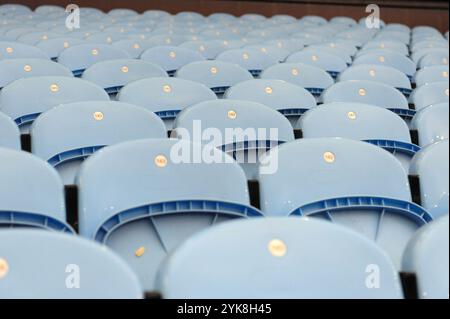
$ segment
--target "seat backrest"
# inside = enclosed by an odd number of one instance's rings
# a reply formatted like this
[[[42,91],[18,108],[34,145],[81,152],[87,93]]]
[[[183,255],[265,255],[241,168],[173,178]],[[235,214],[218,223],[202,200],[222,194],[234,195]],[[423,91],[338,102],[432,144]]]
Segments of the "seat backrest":
[[[396,69],[411,77],[415,74],[416,70],[416,65],[413,61],[403,54],[398,52],[394,52],[389,49],[379,49],[375,50],[371,50],[365,53],[360,55],[354,60],[353,65],[358,65],[365,64],[385,66],[391,67]]]
[[[72,72],[62,65],[49,60],[39,59],[9,59],[0,61],[0,89],[13,82],[19,79],[40,76],[56,76],[73,77]]]
[[[394,41],[372,40],[371,40],[360,50],[361,54],[364,50],[364,52],[370,54],[372,49],[373,50],[389,50],[404,55],[405,57],[408,56],[409,52],[407,45],[403,43]]]
[[[389,109],[409,109],[408,101],[402,93],[396,89],[388,85],[377,82],[362,80],[354,80],[350,81],[338,82],[324,92],[322,98],[324,103],[337,102],[349,102],[370,104]]]
[[[422,68],[435,65],[449,65],[449,53],[440,51],[441,52],[430,53],[421,58],[419,62],[419,67]]]
[[[306,50],[294,53],[287,58],[286,61],[288,63],[302,63],[318,67],[328,72],[335,74],[337,74],[345,70],[347,67],[346,61],[340,57],[336,55],[317,48],[317,49],[310,51],[311,50]]]
[[[70,228],[65,224],[66,214],[65,210],[64,187],[56,171],[43,161],[28,153],[2,148],[0,150],[0,178],[2,182],[0,185],[0,224],[12,226],[16,225],[57,230],[58,231],[70,231]]]
[[[223,42],[219,40],[207,40],[205,41],[193,40],[191,41],[186,41],[179,45],[179,47],[195,51],[202,55],[205,58],[211,60],[216,58],[219,54],[227,49]]]
[[[16,42],[6,42],[0,40],[0,60],[7,59],[23,59],[27,58],[38,59],[49,59],[49,56],[39,48],[24,43]]]
[[[51,76],[43,76],[41,77],[36,77],[20,79],[6,86],[0,93],[0,110],[11,117],[21,128],[32,123],[38,115],[58,105],[83,101],[108,101],[109,97],[101,87],[87,81],[71,77]]]
[[[86,158],[101,147],[126,141],[147,138],[163,138],[167,136],[165,126],[161,119],[151,112],[140,107],[124,103],[108,101],[96,101],[94,102],[80,102],[62,105],[54,108],[40,115],[34,123],[31,129],[32,152],[58,169],[64,178],[64,182],[73,182],[75,172],[70,169],[71,162]],[[65,168],[65,164],[70,166]]]
[[[13,149],[17,150],[21,150],[20,136],[20,132],[15,122],[8,116],[1,112],[0,108],[0,147]]]
[[[322,221],[304,218],[274,218],[236,221],[217,226],[189,239],[169,257],[161,269],[158,279],[158,286],[164,299],[200,299],[205,298],[238,299],[242,298],[299,299],[342,299],[403,298],[401,287],[396,271],[387,255],[377,246],[366,238],[346,228]],[[372,265],[376,265],[380,272],[380,289],[371,289],[367,277]],[[334,276],[329,276],[331,268]],[[330,280],[322,280],[325,276]],[[217,271],[221,274],[218,278]]]
[[[300,119],[297,125],[303,131],[303,138],[339,137],[360,140],[381,140],[398,141],[406,143],[411,143],[410,133],[408,126],[402,118],[390,111],[376,106],[357,103],[332,102],[334,103],[324,104],[311,109],[304,114]]]
[[[419,176],[420,181],[421,201],[421,205],[430,212],[431,215],[436,218],[449,214],[449,140],[447,139],[442,141],[432,144],[424,148],[414,157],[410,167],[410,174]]]
[[[40,49],[46,53],[51,59],[56,59],[63,50],[72,46],[73,46],[85,43],[85,40],[83,39],[67,36],[68,37],[60,36],[53,38],[49,39],[40,41],[36,43],[36,47]]]
[[[429,106],[416,113],[411,123],[411,128],[415,129],[418,133],[419,143],[420,146],[424,147],[430,144],[449,138],[449,102]]]
[[[0,299],[90,299],[117,299],[121,298],[132,299],[141,299],[143,294],[142,289],[136,276],[125,262],[109,250],[99,245],[76,236],[67,235],[31,230],[1,230],[0,235]]]
[[[140,58],[145,61],[153,63],[160,66],[162,68],[167,72],[173,75],[177,70],[183,66],[193,62],[204,61],[205,59],[201,54],[195,51],[186,48],[169,46],[159,46],[157,47],[151,48],[143,52]]]
[[[119,48],[107,44],[88,43],[84,44],[81,44],[70,47],[61,52],[58,58],[58,62],[70,69],[75,75],[80,76],[84,71],[86,69],[96,63],[103,61],[119,59],[126,59],[130,58],[129,54],[125,51]]]
[[[418,87],[435,82],[449,82],[449,65],[435,65],[433,66],[426,67],[418,71],[415,76],[415,82]]]
[[[420,64],[420,60],[424,57],[429,54],[448,54],[448,48],[425,48],[412,53],[411,57],[414,62],[418,65]]]
[[[219,54],[216,58],[216,60],[234,63],[239,65],[250,72],[254,75],[258,75],[261,71],[266,69],[269,67],[278,63],[276,59],[267,54],[257,50],[253,49],[248,49],[245,48],[241,49],[233,49],[225,51]]]
[[[110,60],[97,63],[86,69],[83,74],[82,78],[98,85],[105,89],[109,93],[117,93],[121,88],[127,84],[141,79],[155,77],[168,77],[167,73],[160,67],[152,63],[140,60],[130,59],[122,59],[118,60]]]
[[[415,106],[415,109],[418,111],[430,105],[442,103],[449,103],[449,82],[436,82],[434,83],[426,84],[414,90],[411,96],[411,99]]]
[[[449,216],[447,215],[422,228],[414,237],[410,242],[405,252],[403,260],[403,270],[407,272],[415,273],[417,277],[419,298],[424,299],[448,299],[449,291]]]

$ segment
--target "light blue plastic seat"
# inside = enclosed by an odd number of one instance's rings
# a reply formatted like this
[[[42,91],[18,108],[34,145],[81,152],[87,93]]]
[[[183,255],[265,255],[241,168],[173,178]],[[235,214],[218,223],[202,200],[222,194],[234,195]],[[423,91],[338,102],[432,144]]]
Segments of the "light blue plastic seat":
[[[434,83],[427,84],[419,87],[414,90],[411,96],[411,100],[414,105],[416,110],[419,111],[424,108],[430,105],[442,103],[449,103],[449,82],[436,82]]]
[[[372,50],[360,55],[354,60],[353,65],[358,65],[365,64],[385,66],[394,68],[400,71],[405,74],[411,79],[416,72],[416,64],[410,59],[406,56],[401,53],[389,50],[390,49],[378,49],[376,50]]]
[[[124,59],[129,59],[130,57],[128,53],[120,48],[105,44],[93,43],[89,43],[85,44],[81,44],[70,47],[61,52],[58,58],[58,62],[71,70],[75,76],[79,77],[83,74],[84,70],[96,63],[109,60]]]
[[[65,8],[61,7],[63,6],[51,5],[40,5],[33,11],[36,13],[42,15],[44,15],[56,13],[63,13],[65,12]]]
[[[410,173],[412,175],[418,176],[420,180],[421,204],[424,208],[428,210],[433,217],[436,218],[449,214],[449,141],[447,138],[446,140],[440,141],[423,148],[414,158],[411,164]]]
[[[284,48],[284,43],[286,42],[270,42],[270,41],[265,44],[253,44],[247,45],[243,48],[248,49],[250,49],[260,51],[260,52],[270,56],[272,58],[270,59],[274,59],[278,62],[284,62],[286,58],[290,55],[291,52]]]
[[[49,31],[34,31],[36,32],[32,32],[24,34],[18,37],[16,40],[18,42],[32,46],[34,46],[40,41],[46,41],[46,40],[60,36],[60,33],[53,32]]]
[[[408,99],[398,90],[391,86],[378,82],[362,80],[352,80],[350,81],[338,82],[323,93],[322,98],[323,103],[338,102],[349,102],[370,104],[391,110],[409,122],[415,114],[414,110],[409,109]]]
[[[252,79],[254,79],[250,72],[235,64],[221,61],[202,61],[198,62],[194,62],[181,67],[175,74],[176,77],[204,84],[212,90],[219,96],[222,96],[228,88],[240,82]]]
[[[323,91],[334,84],[333,78],[325,71],[317,67],[299,63],[281,63],[273,66],[265,70],[260,77],[263,79],[274,79],[283,80],[300,86],[308,90],[316,97],[320,96]]]
[[[406,250],[403,259],[403,270],[407,272],[415,273],[417,277],[419,298],[422,299],[448,299],[449,293],[449,217],[448,215],[431,223],[422,229],[413,237]]]
[[[186,65],[190,63],[200,61],[204,61],[205,59],[201,54],[195,51],[188,49],[180,47],[166,46],[158,46],[147,50],[141,55],[141,59],[158,65],[162,68],[171,76],[175,74],[177,70]]]
[[[163,265],[158,276],[158,286],[164,299],[169,299],[324,299],[402,299],[403,295],[396,270],[389,258],[381,249],[362,236],[346,228],[315,219],[301,218],[272,218],[234,221],[203,232],[190,238],[171,255]],[[377,290],[367,282],[368,274],[376,268],[380,271],[380,286]]]
[[[417,86],[419,87],[423,85],[428,84],[435,82],[449,82],[449,65],[435,65],[433,66],[425,67],[417,72],[414,79]]]
[[[4,148],[0,148],[0,191],[0,229],[7,228],[35,228],[59,232],[73,233],[73,229],[66,223],[66,217],[64,193],[64,187],[56,171],[43,161],[36,157],[28,153]]]
[[[440,51],[441,52],[430,53],[421,58],[419,62],[419,68],[424,68],[429,66],[440,65],[444,65],[448,66],[449,64],[449,53]]]
[[[449,51],[448,48],[425,48],[412,53],[411,56],[412,60],[418,65],[420,65],[420,63],[421,59],[430,54],[448,54]]]
[[[137,81],[129,84],[122,89],[117,97],[119,101],[136,105],[143,107],[159,116],[163,120],[166,125],[167,130],[173,129],[173,123],[177,115],[184,109],[192,105],[205,101],[218,99],[216,94],[205,85],[195,82],[178,78],[151,78]]]
[[[122,88],[124,86],[132,82],[146,78],[157,77],[168,77],[167,73],[160,67],[152,63],[141,60],[131,59],[122,59],[118,60],[110,60],[97,63],[93,65],[84,71],[82,78],[96,84],[105,89],[108,94],[113,95],[117,94]]]
[[[411,128],[417,130],[418,134],[419,145],[423,147],[437,142],[449,138],[449,103],[447,102],[428,106],[416,113],[411,123]]]
[[[357,103],[353,103],[333,102],[335,103],[324,104],[311,109],[302,116],[296,126],[302,130],[303,138],[315,138],[338,137],[351,139],[365,141],[380,147],[394,154],[399,161],[403,164],[406,172],[409,172],[409,165],[412,158],[421,149],[416,145],[412,144],[408,126],[399,116],[388,110],[376,106]]]
[[[397,53],[404,55],[402,56],[407,56],[409,55],[409,51],[407,45],[403,43],[394,41],[375,40],[371,40],[359,51],[362,55],[363,52],[368,54],[373,53],[370,51],[377,50],[386,50],[393,51]]]
[[[16,124],[12,119],[1,112],[2,111],[0,108],[0,147],[13,149],[17,150],[21,150],[20,132]]]
[[[257,102],[270,107],[278,111],[289,119],[291,124],[295,124],[303,113],[309,109],[316,106],[316,100],[309,91],[297,85],[280,80],[262,79],[256,79],[239,83],[227,90],[224,98],[235,100],[243,100]]]
[[[413,53],[424,49],[431,48],[447,48],[448,50],[449,45],[447,41],[442,38],[435,40],[424,40],[416,42],[412,45],[411,50]]]
[[[266,166],[275,166],[279,168],[272,174],[267,174],[261,165],[259,179],[260,185],[261,207],[267,216],[308,216],[324,219],[334,223],[344,225],[361,233],[373,240],[388,253],[396,265],[400,268],[402,252],[417,229],[434,219],[424,209],[412,202],[407,173],[400,162],[390,153],[369,143],[339,138],[306,138],[272,149],[261,161]]]
[[[39,59],[9,59],[0,61],[0,89],[15,81],[23,78],[27,78],[39,76],[56,76],[73,77],[72,73],[64,66],[49,60]]]
[[[347,67],[346,61],[339,56],[334,54],[332,54],[318,48],[314,50],[306,50],[294,53],[287,58],[286,61],[288,63],[301,63],[314,66],[324,70],[330,74],[333,78],[337,78],[341,72],[343,72]]]
[[[259,76],[261,72],[269,67],[278,63],[277,59],[269,55],[257,50],[253,49],[248,49],[244,48],[242,49],[236,49],[228,50],[223,52],[217,56],[216,60],[231,63],[237,64],[247,70],[255,77]]]
[[[26,13],[30,13],[31,11],[31,9],[27,6],[20,4],[2,4],[4,5],[0,5],[0,14],[13,14]]]
[[[76,78],[55,76],[44,76],[21,79],[14,82],[5,87],[0,93],[0,110],[12,118],[20,129],[22,133],[26,134],[34,120],[42,113],[58,105],[63,104],[85,101],[109,101],[109,97],[101,87],[87,81]]]
[[[409,97],[412,91],[411,83],[408,77],[402,72],[394,68],[388,66],[369,64],[362,64],[358,65],[352,66],[340,74],[339,79],[341,81],[361,80],[378,82],[386,84],[396,88],[401,92],[407,97]]]
[[[69,47],[85,43],[85,40],[83,39],[72,37],[59,36],[54,38],[49,39],[38,42],[35,46],[45,52],[52,60],[56,60],[62,51]]]
[[[200,103],[185,109],[178,115],[175,121],[175,136],[184,139],[189,139],[197,143],[204,143],[218,148],[234,157],[241,165],[246,173],[248,179],[256,179],[259,159],[267,150],[280,144],[294,140],[294,135],[291,124],[282,114],[271,108],[259,103],[248,101],[223,99],[215,101],[208,101]],[[200,129],[201,135],[196,134]]]
[[[155,46],[155,43],[152,42],[147,40],[143,36],[139,36],[136,38],[128,38],[117,41],[115,41],[112,45],[121,49],[125,51],[129,54],[131,58],[136,59],[137,59],[141,56],[143,52]]]
[[[124,34],[117,32],[111,32],[101,31],[103,32],[94,33],[85,38],[86,42],[98,44],[97,43],[107,44],[110,45],[115,42],[122,40],[127,38]]]
[[[147,138],[163,138],[167,136],[164,124],[161,119],[151,112],[140,107],[124,103],[108,101],[92,101],[90,102],[80,102],[62,105],[54,108],[40,115],[35,121],[31,129],[32,152],[58,170],[65,184],[72,184],[76,175],[81,162],[100,149],[106,146],[132,140]]]
[[[221,40],[208,40],[204,41],[196,40],[190,40],[192,41],[187,41],[179,45],[180,48],[183,48],[198,52],[200,54],[209,60],[215,59],[220,53],[228,49]]]
[[[2,41],[0,39],[0,60],[11,59],[49,59],[49,56],[45,52],[38,48],[34,46],[27,44],[18,42]]]
[[[357,47],[354,44],[346,42],[345,40],[339,40],[335,42],[325,42],[320,44],[312,45],[304,49],[304,51],[314,51],[325,52],[330,54],[339,56],[342,59],[349,65],[352,63],[352,58],[358,51]]]
[[[229,156],[214,148],[192,144],[188,141],[163,139],[150,139],[129,142],[105,148],[87,160],[83,165],[77,180],[79,192],[80,222],[80,231],[83,236],[93,239],[110,247],[129,263],[138,275],[145,291],[155,290],[154,282],[157,270],[168,253],[193,234],[219,223],[234,219],[261,216],[260,212],[250,206],[246,179],[243,171]],[[205,163],[200,159],[195,160],[202,151],[218,161]]]
[[[0,235],[1,266],[0,279],[0,299],[130,299],[141,299],[144,294],[136,276],[126,263],[111,251],[93,242],[75,236],[32,230],[1,230]]]

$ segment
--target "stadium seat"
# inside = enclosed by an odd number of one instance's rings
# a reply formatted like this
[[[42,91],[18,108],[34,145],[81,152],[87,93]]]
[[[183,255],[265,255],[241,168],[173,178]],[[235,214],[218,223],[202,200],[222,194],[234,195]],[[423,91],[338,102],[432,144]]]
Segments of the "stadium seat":
[[[413,238],[406,249],[403,260],[403,270],[409,272],[416,274],[418,283],[418,293],[420,299],[448,299],[449,293],[449,218],[448,215],[422,228]]]
[[[0,89],[15,81],[23,78],[27,78],[39,76],[56,76],[73,77],[72,73],[64,66],[49,60],[37,59],[9,59],[0,61]]]
[[[441,103],[449,103],[449,82],[436,82],[434,83],[426,84],[414,90],[413,94],[411,96],[411,100],[414,104],[417,111],[419,111],[424,108],[430,105]]]
[[[0,40],[0,60],[11,59],[49,59],[49,56],[45,52],[38,48],[24,43],[14,42],[5,42]]]
[[[251,101],[263,104],[272,108],[278,111],[284,115],[290,120],[292,125],[296,123],[301,115],[307,110],[316,106],[316,100],[308,91],[294,84],[280,80],[260,79],[256,79],[239,83],[227,90],[225,94],[225,98],[235,100],[242,100]]]
[[[417,86],[419,87],[423,85],[428,84],[435,82],[449,82],[449,66],[443,65],[436,65],[432,66],[426,67],[417,72],[414,79]]]
[[[361,64],[350,67],[340,74],[339,81],[363,80],[368,81],[373,81],[383,83],[391,86],[397,88],[401,92],[407,97],[409,97],[412,91],[411,83],[409,79],[405,74],[395,68],[379,65]]]
[[[83,74],[84,70],[96,63],[103,61],[121,59],[128,59],[130,58],[129,54],[125,51],[116,47],[105,44],[90,43],[86,44],[81,44],[70,47],[61,52],[58,58],[58,62],[71,70],[75,76],[79,77]]]
[[[335,84],[333,78],[325,71],[317,67],[299,63],[281,63],[283,64],[278,64],[267,69],[259,76],[263,79],[274,79],[283,80],[300,86],[308,90],[316,97],[320,96],[324,90]]]
[[[313,51],[309,51],[309,50],[297,52],[291,55],[286,59],[286,63],[301,63],[314,66],[322,69],[330,74],[333,78],[337,78],[341,72],[343,72],[347,67],[346,61],[337,55],[326,52],[323,50],[318,49]]]
[[[388,109],[401,116],[408,121],[415,115],[414,111],[409,109],[408,101],[402,93],[396,89],[388,85],[381,83],[372,81],[360,80],[353,80],[351,81],[338,82],[324,92],[322,96],[323,103],[338,102],[349,102],[370,104]]]
[[[113,46],[117,47],[127,52],[131,58],[136,59],[137,59],[141,56],[143,52],[155,46],[155,44],[154,43],[147,40],[143,39],[139,36],[138,39],[132,38],[127,38],[113,42]]]
[[[16,124],[11,118],[2,113],[0,108],[0,148],[8,148],[17,150],[21,150],[20,137],[20,132]]]
[[[286,58],[290,55],[290,51],[287,50],[283,48],[283,42],[280,42],[272,43],[269,42],[265,44],[253,44],[247,45],[243,48],[248,49],[250,49],[259,51],[271,57],[271,59],[275,59],[278,62],[284,62]]]
[[[262,104],[254,102],[237,100],[224,99],[215,101],[208,101],[200,103],[185,109],[178,115],[175,121],[174,136],[184,139],[189,139],[197,143],[205,143],[218,148],[234,157],[237,162],[241,164],[249,180],[256,178],[259,160],[260,156],[271,148],[283,143],[294,140],[294,134],[290,122],[280,113]],[[196,134],[200,129],[201,135]]]
[[[392,112],[375,106],[357,103],[353,103],[333,102],[335,103],[324,104],[307,111],[300,119],[296,126],[302,130],[303,138],[316,138],[337,137],[365,141],[380,147],[394,154],[399,161],[403,164],[406,172],[409,172],[409,164],[413,156],[421,149],[416,145],[412,144],[409,129],[406,123],[398,116]]]
[[[56,171],[43,161],[28,153],[4,148],[0,148],[0,180],[8,182],[0,182],[0,229],[7,228],[31,228],[42,229],[51,231],[73,233],[73,229],[65,222],[66,218],[64,194],[64,187]]]
[[[65,184],[72,184],[81,162],[92,154],[105,146],[131,140],[147,138],[163,138],[167,136],[163,122],[154,114],[140,107],[124,103],[114,102],[94,101],[96,102],[80,102],[62,105],[54,108],[40,115],[35,121],[31,129],[32,152],[58,170]]]
[[[408,176],[400,162],[388,152],[368,143],[338,138],[316,138],[298,140],[271,150],[260,161],[266,166],[276,166],[278,170],[268,175],[262,165],[259,173],[261,207],[267,216],[307,216],[320,218],[352,228],[378,243],[390,256],[399,269],[402,254],[407,243],[416,230],[432,220],[432,216],[419,206],[413,203],[408,181]]]
[[[113,95],[117,94],[123,86],[135,81],[146,78],[157,77],[164,77],[169,75],[160,67],[152,63],[140,60],[128,59],[122,59],[120,60],[110,60],[97,63],[93,65],[84,71],[82,78],[98,85],[105,89],[108,94]]]
[[[165,299],[311,299],[354,299],[403,298],[400,282],[393,264],[383,251],[364,237],[348,229],[319,220],[303,218],[292,218],[288,219],[272,218],[235,221],[218,226],[189,239],[172,254],[162,266],[158,279],[158,287]],[[374,264],[378,266],[381,275],[380,282],[381,289],[375,289],[367,284],[367,273]],[[331,268],[334,276],[329,276]]]
[[[213,40],[205,41],[193,40],[191,41],[186,41],[179,45],[180,48],[183,48],[198,52],[200,54],[206,59],[211,60],[215,59],[220,53],[228,49],[221,40]]]
[[[418,139],[420,147],[424,147],[430,144],[449,138],[449,102],[429,106],[416,113],[411,123],[411,128],[418,131]]]
[[[449,53],[447,52],[436,52],[434,53],[430,53],[421,58],[419,62],[419,68],[424,68],[429,66],[440,65],[449,65]]]
[[[202,61],[191,63],[180,68],[175,75],[176,77],[201,83],[205,85],[215,92],[218,96],[222,96],[228,88],[240,82],[252,79],[254,79],[250,72],[235,64],[221,61]]]
[[[403,43],[394,41],[372,40],[367,43],[359,52],[362,56],[363,52],[365,54],[369,54],[374,53],[370,51],[379,50],[386,50],[393,51],[402,55],[407,56],[409,55],[409,51],[407,45]]]
[[[397,52],[393,52],[389,50],[383,49],[376,50],[372,50],[355,58],[353,65],[358,65],[365,64],[386,66],[394,68],[404,73],[411,79],[416,72],[416,64],[410,59],[401,53]]]
[[[203,61],[206,59],[197,52],[189,49],[179,47],[163,46],[151,48],[142,53],[141,58],[142,60],[150,62],[160,66],[162,68],[171,76],[175,74],[177,70],[186,65],[193,62]]]
[[[143,295],[142,289],[136,276],[126,263],[112,252],[99,245],[87,240],[75,236],[32,230],[1,230],[0,235],[0,299],[7,299],[129,299],[141,299]]]
[[[418,176],[420,180],[421,204],[434,218],[438,218],[449,213],[449,140],[447,139],[427,146],[416,155],[411,163],[410,174],[414,176]]]
[[[204,101],[212,100],[216,100],[217,96],[209,88],[202,84],[178,78],[151,78],[137,81],[129,84],[122,89],[117,97],[119,101],[136,105],[143,107],[153,112],[157,115],[165,122],[167,130],[171,130],[175,119],[179,112],[188,107]]]
[[[63,104],[85,101],[108,101],[109,97],[103,89],[90,82],[76,78],[53,76],[44,76],[21,79],[14,82],[5,87],[0,93],[0,110],[12,118],[19,127],[22,133],[29,133],[29,128],[36,118],[42,113],[58,105]]]
[[[36,32],[32,32],[24,34],[18,37],[16,40],[18,42],[32,46],[34,46],[40,41],[46,41],[46,40],[60,36],[60,34],[55,32],[43,31],[34,31]]]
[[[61,52],[67,48],[77,45],[85,43],[86,40],[73,37],[65,37],[59,36],[61,37],[57,37],[50,39],[41,41],[36,44],[36,47],[40,49],[45,52],[47,56],[49,56],[52,60],[56,61]]]
[[[165,256],[191,235],[214,224],[237,218],[261,216],[260,212],[249,206],[249,201],[246,178],[240,167],[227,156],[217,149],[194,145],[186,141],[154,139],[124,143],[106,148],[93,156],[84,163],[78,177],[80,217],[80,231],[83,236],[93,239],[110,247],[130,264],[139,277],[144,289],[151,291],[155,289],[154,282],[157,271]],[[192,162],[202,152],[206,153],[220,162]]]
[[[411,57],[414,62],[418,65],[420,65],[420,60],[430,54],[448,54],[448,48],[426,48],[417,51],[411,54]]]
[[[251,49],[231,49],[233,50],[228,50],[221,53],[216,57],[216,61],[222,61],[237,64],[247,70],[255,77],[259,76],[261,72],[269,67],[278,63],[278,61],[274,58],[269,55],[257,50]]]

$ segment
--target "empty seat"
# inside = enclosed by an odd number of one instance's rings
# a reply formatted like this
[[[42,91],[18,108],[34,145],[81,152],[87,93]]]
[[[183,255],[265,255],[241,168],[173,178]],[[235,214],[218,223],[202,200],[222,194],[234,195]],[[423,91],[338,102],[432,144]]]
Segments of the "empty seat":
[[[80,163],[86,158],[105,146],[131,140],[147,138],[163,138],[167,136],[163,122],[153,113],[140,107],[124,103],[116,102],[93,101],[67,104],[56,107],[40,115],[33,124],[31,131],[32,152],[49,163],[58,170],[65,184],[72,184]]]
[[[183,48],[198,52],[200,54],[205,58],[210,60],[214,59],[222,52],[228,49],[222,41],[218,40],[200,41],[186,41],[179,45],[180,48]]]
[[[88,44],[81,44],[70,47],[61,52],[58,58],[58,62],[70,69],[77,78],[83,74],[84,70],[96,63],[103,61],[119,59],[126,59],[130,58],[129,54],[123,50],[113,46],[105,44],[90,43]]]
[[[407,243],[418,228],[431,221],[432,217],[423,209],[412,202],[407,173],[396,158],[384,150],[368,143],[338,138],[315,138],[313,139],[303,139],[283,145],[270,151],[260,161],[266,165],[277,165],[277,170],[272,174],[259,174],[261,204],[262,210],[269,216],[307,216],[320,218],[355,229],[376,242],[389,254],[399,268],[402,253]]]
[[[46,41],[46,40],[60,36],[60,34],[55,32],[43,31],[34,31],[36,32],[32,32],[24,34],[18,37],[15,41],[33,46],[34,46],[40,41]]]
[[[299,63],[281,63],[283,64],[278,64],[267,69],[259,76],[264,79],[274,79],[283,80],[303,87],[309,91],[315,96],[320,96],[323,91],[334,84],[333,78],[325,71],[317,67]]]
[[[308,50],[297,52],[289,56],[286,60],[287,63],[303,63],[309,65],[315,66],[324,70],[328,72],[333,78],[337,78],[340,73],[344,71],[347,67],[346,61],[339,56],[327,52],[319,48],[312,51]]]
[[[157,270],[163,260],[170,252],[191,235],[218,223],[237,218],[261,216],[260,212],[249,206],[247,183],[245,176],[239,165],[219,150],[205,146],[194,145],[186,141],[163,139],[151,139],[124,143],[106,148],[94,155],[83,164],[78,178],[80,217],[80,231],[82,235],[109,246],[128,262],[138,275],[143,286],[148,291],[155,289],[154,282]],[[213,162],[205,162],[201,159],[194,160],[203,153]]]
[[[449,102],[429,106],[416,113],[411,123],[411,128],[418,131],[418,140],[421,147],[449,138]]]
[[[407,45],[403,43],[394,41],[372,40],[373,41],[370,41],[361,49],[360,53],[364,53],[371,54],[370,50],[389,50],[401,54],[405,56],[408,56],[409,52]]]
[[[185,109],[177,116],[175,123],[175,135],[180,138],[189,139],[197,143],[204,143],[216,147],[233,156],[243,167],[249,179],[255,179],[260,156],[270,148],[286,142],[295,140],[291,124],[282,114],[260,103],[247,101],[223,99],[215,101],[208,101],[200,103]],[[201,135],[196,134],[200,131]]]
[[[413,77],[416,71],[416,64],[410,59],[404,55],[400,53],[396,52],[392,52],[391,50],[380,49],[378,50],[373,50],[359,56],[354,60],[353,65],[358,65],[365,64],[386,66],[394,68],[406,74],[409,78]]]
[[[434,53],[430,53],[421,58],[419,62],[419,68],[424,68],[429,66],[440,65],[449,65],[449,53],[447,52],[436,52]]]
[[[72,73],[64,66],[49,60],[37,59],[12,59],[0,61],[0,89],[16,80],[23,78],[27,78],[39,76],[56,76],[73,77]]]
[[[307,110],[316,106],[316,101],[310,92],[301,87],[291,83],[280,80],[262,79],[256,79],[239,83],[227,90],[225,97],[228,99],[254,101],[266,105],[278,111],[284,115],[290,120],[292,124],[295,124],[300,116]]]
[[[214,228],[189,239],[164,263],[158,278],[158,286],[164,299],[248,299],[295,299],[340,299],[349,298],[354,299],[403,298],[401,287],[396,271],[392,263],[382,250],[362,236],[348,229],[322,221],[304,218],[278,219],[257,219],[231,222]],[[367,280],[368,274],[376,268],[380,271],[379,289],[375,289]],[[329,276],[331,268],[334,276]]]
[[[21,150],[20,137],[20,132],[15,122],[9,117],[2,113],[0,108],[0,147],[13,149],[17,150]],[[0,105],[1,107],[1,100]]]
[[[129,84],[122,89],[117,97],[119,101],[141,106],[153,112],[161,118],[165,123],[168,130],[173,129],[173,122],[180,111],[192,105],[205,101],[218,99],[212,90],[202,84],[178,78],[151,78],[137,81]]]
[[[398,70],[394,68],[380,65],[360,64],[361,65],[356,65],[349,68],[342,73],[339,78],[340,81],[360,80],[373,81],[383,83],[391,86],[396,88],[406,96],[409,97],[412,91],[411,84],[409,78],[405,74]]]
[[[261,72],[269,67],[278,63],[278,61],[274,58],[269,55],[257,50],[251,49],[231,49],[223,52],[217,56],[216,60],[228,62],[237,64],[249,71],[254,77],[258,76]]]
[[[419,111],[424,108],[428,106],[433,104],[444,103],[449,103],[449,82],[436,82],[434,83],[426,84],[414,90],[413,94],[411,96],[411,100],[414,104],[417,111]]]
[[[36,47],[40,49],[46,53],[52,60],[56,60],[62,51],[72,46],[73,46],[85,43],[85,40],[83,39],[72,37],[66,36],[68,37],[60,37],[62,36],[53,38],[41,41],[36,44]]]
[[[14,42],[4,42],[0,40],[0,60],[9,59],[23,59],[27,58],[36,59],[49,59],[49,56],[45,52],[38,48],[24,43]]]
[[[264,44],[253,44],[245,46],[245,48],[246,48],[259,51],[271,57],[271,59],[275,59],[278,62],[284,62],[286,58],[290,55],[290,51],[287,50],[283,48],[284,43],[283,42],[273,43],[269,43],[271,42]]]
[[[175,74],[177,70],[186,65],[190,63],[200,61],[204,61],[205,59],[202,55],[195,51],[188,49],[179,47],[163,46],[147,49],[141,56],[141,59],[158,65],[162,68],[171,76]]]
[[[421,149],[416,145],[412,144],[408,125],[398,116],[392,112],[375,106],[357,103],[353,103],[333,102],[335,103],[324,104],[307,111],[299,120],[297,127],[301,129],[303,134],[303,138],[313,138],[336,137],[346,138],[365,141],[378,146],[394,154],[399,161],[403,164],[407,173],[409,170],[409,164],[413,156]]]
[[[0,229],[5,228],[35,228],[49,230],[57,232],[64,232],[73,233],[72,228],[65,222],[66,218],[64,192],[64,187],[56,171],[46,163],[38,158],[28,153],[4,148],[0,148],[0,191]]]
[[[448,299],[449,293],[449,216],[445,216],[435,221],[424,227],[413,237],[406,250],[403,259],[403,270],[417,275],[419,299]]]
[[[137,278],[130,268],[117,256],[112,252],[97,244],[78,237],[34,230],[1,230],[0,235],[0,299],[85,299],[89,298],[100,299],[141,299],[143,294]]]
[[[420,65],[420,63],[421,59],[430,54],[440,54],[440,55],[444,54],[448,54],[448,48],[425,48],[412,53],[411,57],[414,62],[418,65]]]
[[[126,38],[121,40],[115,41],[112,45],[121,49],[125,51],[129,54],[131,58],[136,59],[137,59],[141,56],[144,51],[155,46],[156,45],[152,42],[144,39],[140,36],[137,39],[133,38]]]
[[[360,80],[353,80],[351,81],[338,82],[323,93],[322,99],[324,103],[337,102],[351,102],[369,104],[389,109],[409,121],[414,116],[415,112],[409,109],[408,99],[399,91],[391,86],[381,83],[372,81]]]
[[[230,87],[240,82],[252,79],[254,79],[250,72],[235,64],[221,61],[203,61],[199,62],[194,62],[184,66],[177,71],[176,77],[201,83],[213,90],[217,95],[221,96]]]
[[[415,82],[417,86],[421,86],[427,84],[435,82],[449,82],[449,66],[443,65],[435,65],[433,66],[425,67],[417,72],[415,76]]]
[[[420,180],[421,202],[422,206],[429,211],[431,215],[435,218],[449,214],[449,140],[447,139],[427,146],[416,155],[411,164],[410,170],[410,174],[414,176],[418,176]]]
[[[21,79],[14,82],[5,87],[0,93],[0,111],[10,116],[20,128],[22,133],[28,133],[31,125],[36,118],[42,113],[58,105],[76,102],[87,101],[108,101],[109,97],[101,87],[87,81],[76,78],[68,77],[48,76]]]
[[[130,83],[141,79],[155,77],[161,77],[168,76],[166,72],[160,67],[152,63],[140,60],[126,59],[120,60],[110,60],[97,63],[86,69],[82,76],[82,78],[98,85],[105,89],[106,92],[113,95],[118,93],[122,87]]]

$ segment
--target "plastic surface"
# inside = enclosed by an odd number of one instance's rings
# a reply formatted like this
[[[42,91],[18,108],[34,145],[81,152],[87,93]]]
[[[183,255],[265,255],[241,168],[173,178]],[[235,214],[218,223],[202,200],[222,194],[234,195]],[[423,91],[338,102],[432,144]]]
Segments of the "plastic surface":
[[[185,65],[194,62],[200,61],[204,61],[205,59],[202,55],[195,51],[188,49],[179,47],[165,46],[160,46],[151,48],[142,53],[140,58],[145,61],[153,63],[161,67],[167,72],[172,75],[179,69]]]
[[[411,100],[414,104],[417,111],[419,111],[424,108],[430,105],[441,103],[449,103],[449,82],[436,82],[434,83],[426,84],[414,90],[413,94],[411,96]]]
[[[449,138],[449,103],[442,103],[438,104],[432,105],[423,109],[416,114],[411,123],[411,127],[418,132],[419,145],[423,147],[440,141]]]
[[[13,149],[17,150],[21,150],[20,136],[20,132],[16,124],[11,118],[4,114],[0,112],[0,147]]]

